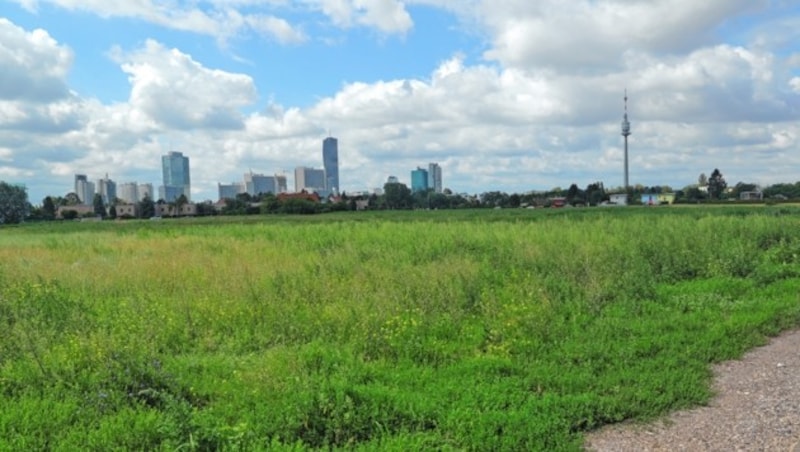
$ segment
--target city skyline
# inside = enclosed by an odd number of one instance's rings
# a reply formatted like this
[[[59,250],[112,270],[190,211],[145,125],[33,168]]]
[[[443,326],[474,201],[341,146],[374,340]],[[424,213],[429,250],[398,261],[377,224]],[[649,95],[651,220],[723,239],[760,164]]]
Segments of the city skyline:
[[[732,183],[743,181],[766,185],[800,179],[800,3],[759,0],[667,0],[655,3],[606,0],[573,3],[475,0],[466,2],[401,1],[237,2],[175,0],[167,3],[101,2],[82,0],[10,0],[0,14],[0,180],[24,183],[34,204],[73,185],[74,175],[91,171],[93,184],[104,173],[118,181],[158,181],[159,156],[176,149],[192,157],[192,200],[214,199],[219,182],[238,180],[248,168],[291,176],[295,166],[319,166],[319,143],[332,129],[342,145],[338,150],[341,189],[360,191],[380,187],[390,173],[407,178],[410,168],[436,161],[446,170],[445,186],[456,192],[521,192],[602,181],[609,187],[623,186],[624,139],[620,135],[620,94],[628,88],[630,117],[635,119],[635,134],[630,135],[630,184],[685,186],[718,167]]]

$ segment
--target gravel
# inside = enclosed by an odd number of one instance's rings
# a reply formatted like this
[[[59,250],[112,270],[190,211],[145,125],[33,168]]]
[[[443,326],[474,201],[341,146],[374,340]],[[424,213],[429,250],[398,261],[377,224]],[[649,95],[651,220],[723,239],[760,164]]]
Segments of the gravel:
[[[781,451],[800,452],[800,359],[800,330],[785,333],[771,340],[769,344],[750,351],[739,360],[725,362],[714,366],[714,390],[716,395],[707,406],[674,413],[665,419],[649,424],[626,423],[609,426],[586,435],[584,444],[587,451]]]

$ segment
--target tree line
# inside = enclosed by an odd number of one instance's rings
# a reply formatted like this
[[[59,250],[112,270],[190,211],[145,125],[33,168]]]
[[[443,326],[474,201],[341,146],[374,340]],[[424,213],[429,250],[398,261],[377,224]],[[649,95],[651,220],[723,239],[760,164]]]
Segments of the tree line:
[[[710,175],[700,174],[696,183],[677,190],[667,186],[646,186],[639,184],[627,188],[617,187],[607,190],[602,182],[593,182],[582,188],[573,182],[567,189],[556,187],[550,190],[513,193],[490,191],[475,195],[453,193],[449,188],[438,194],[432,190],[412,192],[404,183],[386,183],[381,194],[350,196],[345,192],[340,196],[318,202],[301,198],[282,199],[271,193],[254,196],[245,193],[226,200],[220,208],[208,202],[195,204],[194,215],[311,214],[338,211],[373,210],[492,208],[550,207],[556,199],[573,206],[595,206],[608,202],[612,193],[627,193],[630,204],[637,204],[644,194],[674,193],[674,203],[701,203],[739,200],[743,192],[760,192],[766,202],[800,201],[800,181],[793,183],[779,183],[761,188],[757,184],[741,182],[729,187],[720,169],[715,168]],[[68,208],[82,204],[76,193],[69,193],[63,197],[46,196],[40,205],[34,206],[28,202],[26,191],[23,187],[0,181],[0,224],[13,224],[28,220],[55,220],[60,209],[62,219],[74,219],[81,216],[76,209]],[[147,197],[136,204],[136,218],[150,218],[156,216],[158,205],[168,205],[167,211],[178,216],[189,200],[182,194],[177,200],[168,203],[162,200],[155,201]],[[116,205],[122,201],[115,200],[107,207],[100,194],[95,194],[89,216],[114,219],[118,217]],[[134,218],[125,214],[123,218]]]

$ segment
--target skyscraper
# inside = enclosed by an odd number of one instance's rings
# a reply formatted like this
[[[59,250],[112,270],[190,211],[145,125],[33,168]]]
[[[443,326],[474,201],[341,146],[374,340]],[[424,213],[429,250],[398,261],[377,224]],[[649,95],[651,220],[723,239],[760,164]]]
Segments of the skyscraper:
[[[96,186],[97,193],[101,195],[104,205],[109,205],[113,203],[117,198],[117,187],[116,183],[108,178],[108,174],[107,173],[104,179],[99,179]]]
[[[428,188],[433,189],[435,193],[442,193],[442,174],[441,167],[436,163],[430,163],[428,166]]]
[[[189,159],[180,152],[170,152],[166,155],[162,156],[163,185],[160,191],[163,199],[168,202],[175,201],[182,193],[187,199],[190,199],[190,176]]]
[[[251,172],[244,174],[244,180],[245,192],[252,196],[256,196],[268,193],[277,194],[277,182],[274,176],[268,176],[261,174],[255,174]]]
[[[135,203],[139,201],[138,186],[136,182],[129,182],[125,183],[120,183],[117,188],[117,196],[125,203],[131,204]]]
[[[339,181],[338,148],[338,139],[329,136],[323,140],[323,163],[326,180],[325,188],[330,192],[338,194],[340,190]]]
[[[144,183],[138,185],[137,190],[137,195],[138,201],[143,201],[146,197],[153,201],[155,201],[154,192],[152,183]]]
[[[309,193],[314,192],[320,193],[326,191],[325,184],[325,170],[306,167],[297,167],[295,170],[295,192],[300,192],[304,190]]]
[[[429,187],[428,184],[428,171],[419,167],[415,170],[411,171],[411,192],[427,191]]]
[[[90,205],[93,201],[94,196],[95,192],[95,183],[89,182],[87,176],[82,174],[75,174],[75,193],[78,197],[81,203],[85,205]]]

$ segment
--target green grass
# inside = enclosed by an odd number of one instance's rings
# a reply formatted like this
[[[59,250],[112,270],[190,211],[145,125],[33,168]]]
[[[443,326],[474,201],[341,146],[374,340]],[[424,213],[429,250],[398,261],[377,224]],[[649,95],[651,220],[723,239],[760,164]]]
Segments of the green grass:
[[[800,321],[800,210],[790,207],[700,209],[658,208],[346,213],[298,217],[279,216],[120,222],[34,224],[0,230],[0,450],[217,449],[229,450],[346,448],[361,450],[578,450],[585,431],[626,419],[649,419],[709,400],[709,364],[734,357]]]

